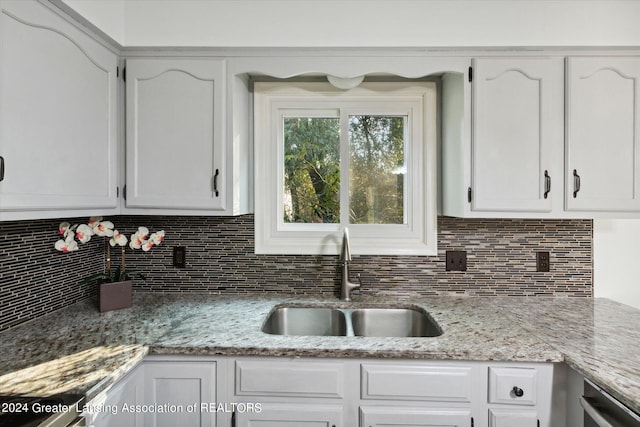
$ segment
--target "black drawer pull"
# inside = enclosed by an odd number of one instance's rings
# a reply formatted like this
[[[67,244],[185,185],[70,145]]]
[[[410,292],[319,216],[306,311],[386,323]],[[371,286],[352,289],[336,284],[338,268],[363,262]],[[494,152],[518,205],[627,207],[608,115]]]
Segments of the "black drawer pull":
[[[514,386],[512,390],[513,394],[517,397],[521,397],[524,395],[524,391],[520,388],[516,386]]]

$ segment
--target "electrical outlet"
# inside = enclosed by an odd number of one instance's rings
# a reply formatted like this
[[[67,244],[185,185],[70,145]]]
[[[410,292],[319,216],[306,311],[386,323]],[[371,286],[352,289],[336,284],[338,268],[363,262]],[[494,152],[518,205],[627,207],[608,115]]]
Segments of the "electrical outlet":
[[[466,251],[446,251],[446,271],[467,271],[467,256]]]
[[[186,247],[178,246],[177,246],[173,248],[173,266],[175,267],[182,268],[186,267]]]
[[[536,271],[539,272],[549,272],[550,270],[550,253],[547,251],[543,251],[539,252],[536,252]]]

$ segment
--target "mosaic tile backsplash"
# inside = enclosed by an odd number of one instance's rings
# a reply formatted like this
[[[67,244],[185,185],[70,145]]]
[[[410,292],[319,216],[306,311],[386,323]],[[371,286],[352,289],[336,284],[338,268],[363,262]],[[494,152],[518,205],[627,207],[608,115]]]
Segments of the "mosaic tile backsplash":
[[[57,233],[61,220],[38,220],[36,221],[22,221],[0,222],[0,330],[19,324],[97,294],[97,285],[80,285],[84,278],[98,272],[102,272],[104,268],[104,241],[91,241],[81,246],[80,250],[67,255],[54,249],[54,244],[60,237]],[[73,223],[85,222],[86,218],[76,219],[72,218],[63,220]]]
[[[438,221],[438,257],[404,256],[354,256],[351,266],[352,275],[361,273],[362,289],[353,294],[384,295],[427,295],[448,294],[479,296],[555,296],[592,297],[592,220],[463,219],[440,217]],[[143,225],[154,231],[165,229],[166,235],[164,243],[148,252],[126,250],[127,269],[143,271],[148,278],[145,282],[135,280],[135,292],[183,292],[234,293],[277,292],[295,295],[328,296],[338,295],[340,274],[337,256],[291,256],[257,255],[253,253],[253,215],[236,217],[119,216],[110,218],[127,236]],[[97,286],[78,285],[83,278],[104,268],[104,239],[92,240],[73,253],[63,254],[53,248],[60,219],[38,221],[0,222],[0,330],[4,329],[96,294]],[[446,250],[466,250],[468,255],[466,272],[446,272],[445,255]],[[536,273],[536,251],[550,251],[551,272]],[[186,246],[186,268],[172,267],[173,246]],[[118,263],[118,257],[114,254],[112,263]]]

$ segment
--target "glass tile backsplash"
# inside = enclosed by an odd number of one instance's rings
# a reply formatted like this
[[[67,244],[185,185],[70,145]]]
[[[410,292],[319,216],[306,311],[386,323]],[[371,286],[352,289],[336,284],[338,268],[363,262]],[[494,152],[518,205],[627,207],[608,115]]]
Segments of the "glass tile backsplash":
[[[592,220],[576,220],[463,219],[440,217],[438,221],[438,256],[354,256],[350,266],[352,274],[361,273],[362,289],[353,294],[382,295],[555,296],[592,297]],[[110,217],[117,229],[129,236],[142,224],[152,230],[165,229],[165,242],[146,253],[126,250],[127,269],[142,271],[147,277],[146,282],[135,280],[135,292],[200,292],[220,294],[240,294],[262,292],[286,293],[291,295],[332,296],[338,293],[340,271],[336,256],[257,255],[253,253],[254,231],[252,214],[238,217],[200,217],[124,216]],[[104,239],[96,239],[80,246],[80,251],[64,254],[55,250],[59,220],[0,222],[0,330],[10,327],[97,294],[97,285],[80,285],[83,278],[104,269]],[[445,271],[445,253],[448,249],[467,251],[467,272]],[[550,251],[550,273],[536,273],[536,251]],[[186,246],[186,267],[172,267],[173,246]],[[112,266],[118,263],[118,251],[113,251]],[[72,223],[85,222],[86,218],[66,220]]]

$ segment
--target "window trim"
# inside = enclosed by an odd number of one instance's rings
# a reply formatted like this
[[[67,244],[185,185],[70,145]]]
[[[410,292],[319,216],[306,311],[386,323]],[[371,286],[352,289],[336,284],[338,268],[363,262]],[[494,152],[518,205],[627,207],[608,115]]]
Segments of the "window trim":
[[[293,254],[338,255],[341,244],[343,224],[284,224],[281,204],[282,198],[283,153],[279,138],[279,123],[283,109],[348,110],[365,108],[366,114],[375,114],[378,110],[387,114],[409,113],[408,127],[412,134],[409,145],[407,187],[411,195],[408,205],[408,225],[389,225],[349,224],[352,253],[372,255],[437,255],[437,181],[437,119],[436,86],[435,82],[365,82],[356,88],[346,91],[336,89],[328,83],[310,82],[255,82],[254,87],[254,150],[255,184],[255,252],[259,254]],[[378,108],[366,108],[372,101]]]

